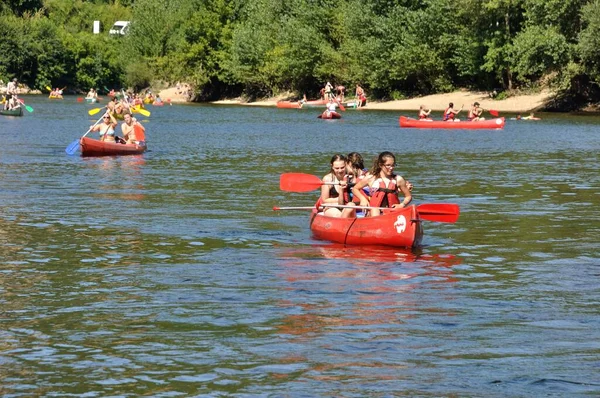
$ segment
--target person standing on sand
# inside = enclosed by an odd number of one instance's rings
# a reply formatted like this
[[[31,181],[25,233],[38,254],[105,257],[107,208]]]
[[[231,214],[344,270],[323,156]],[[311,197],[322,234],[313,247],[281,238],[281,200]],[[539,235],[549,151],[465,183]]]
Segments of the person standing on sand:
[[[325,90],[325,99],[329,99],[333,98],[333,87],[329,81],[328,81],[325,86],[324,88]]]
[[[355,93],[357,104],[357,108],[359,108],[366,104],[366,96],[363,88],[358,84],[356,84],[356,88]]]
[[[335,91],[336,89],[337,97],[339,102],[343,102],[344,100],[346,88],[342,85],[337,85]]]

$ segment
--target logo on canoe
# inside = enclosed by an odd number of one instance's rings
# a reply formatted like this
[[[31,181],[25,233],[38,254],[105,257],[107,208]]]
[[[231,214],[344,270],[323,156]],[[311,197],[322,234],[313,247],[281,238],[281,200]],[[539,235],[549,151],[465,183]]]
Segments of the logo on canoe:
[[[395,221],[394,226],[396,229],[397,233],[401,234],[402,233],[405,231],[407,224],[407,222],[405,216],[401,215],[399,217],[398,215],[396,222]]]

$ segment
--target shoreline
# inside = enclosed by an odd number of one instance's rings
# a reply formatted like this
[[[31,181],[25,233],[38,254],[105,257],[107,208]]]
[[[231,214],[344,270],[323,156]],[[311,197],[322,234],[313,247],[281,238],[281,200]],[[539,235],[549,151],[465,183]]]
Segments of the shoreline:
[[[483,109],[512,113],[522,113],[539,112],[556,94],[548,89],[535,94],[517,95],[504,99],[499,100],[490,98],[489,93],[462,90],[458,90],[450,93],[435,94],[426,96],[399,100],[383,101],[370,101],[360,110],[376,110],[409,111],[418,112],[421,105],[435,112],[443,112],[451,101],[457,109],[464,105],[463,111],[466,113],[473,102],[478,102]],[[207,104],[270,107],[275,107],[278,101],[290,99],[290,93],[247,103],[243,98],[233,98],[206,102]],[[170,87],[157,91],[163,101],[173,103],[190,103],[187,93],[175,87]],[[586,109],[581,109],[582,112],[599,112],[593,106]],[[45,94],[37,90],[29,90],[28,94]],[[345,100],[352,100],[354,97],[349,97]]]
[[[437,94],[401,100],[367,102],[366,106],[360,109],[407,111],[418,111],[421,105],[425,105],[425,107],[437,112],[443,112],[451,101],[457,109],[464,105],[463,111],[467,112],[471,104],[475,102],[479,102],[481,107],[487,110],[495,110],[501,112],[526,113],[538,111],[556,94],[548,90],[544,90],[537,94],[519,95],[500,100],[491,99],[488,93],[484,92],[473,92],[460,90],[450,93]],[[245,102],[240,98],[229,99],[209,102],[210,104],[221,105],[230,105],[276,107],[276,103],[280,100],[287,98],[287,96],[281,96],[253,102]]]

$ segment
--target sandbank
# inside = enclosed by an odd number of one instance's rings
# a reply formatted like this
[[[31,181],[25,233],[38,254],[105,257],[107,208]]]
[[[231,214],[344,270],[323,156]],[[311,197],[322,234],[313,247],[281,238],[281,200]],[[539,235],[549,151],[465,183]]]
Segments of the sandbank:
[[[541,110],[546,103],[552,99],[555,93],[546,89],[536,94],[515,95],[508,98],[499,100],[491,98],[487,92],[476,92],[460,90],[455,92],[431,95],[401,100],[387,101],[369,101],[364,110],[370,109],[375,110],[418,111],[421,104],[434,111],[444,111],[450,102],[454,103],[455,108],[459,108],[464,105],[466,111],[472,103],[478,102],[482,108],[506,112],[523,113]],[[245,101],[241,98],[233,98],[210,102],[212,104],[275,107],[277,101],[287,99],[290,95],[282,96],[249,102]],[[187,102],[186,95],[182,93],[178,94],[176,88],[168,88],[159,92],[164,101],[169,99],[173,102]]]

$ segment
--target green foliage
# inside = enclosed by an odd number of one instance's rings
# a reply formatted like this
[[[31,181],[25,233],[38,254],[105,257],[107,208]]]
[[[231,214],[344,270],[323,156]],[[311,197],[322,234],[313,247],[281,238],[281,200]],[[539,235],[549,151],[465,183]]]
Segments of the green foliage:
[[[125,71],[124,81],[126,86],[133,88],[136,92],[149,86],[153,79],[154,75],[152,69],[148,63],[142,60],[135,62],[129,63]]]
[[[584,26],[579,35],[579,42],[576,48],[576,53],[580,58],[585,70],[595,82],[600,83],[600,1],[596,0],[583,7],[582,12],[582,18]]]
[[[299,0],[292,2],[281,0],[12,0],[0,2],[0,24],[8,33],[0,43],[0,76],[4,81],[15,76],[33,87],[58,86],[86,91],[90,88],[133,86],[143,88],[157,81],[173,83],[179,81],[190,82],[201,99],[243,94],[248,97],[271,95],[288,90],[314,97],[326,81],[352,88],[359,82],[372,97],[395,98],[449,91],[457,87],[498,88],[521,88],[552,76],[555,86],[572,93],[589,82],[600,82],[600,2],[595,0]],[[109,38],[107,31],[116,20],[132,20],[129,35]],[[100,21],[103,31],[98,35],[92,35],[92,21]]]
[[[510,50],[511,67],[516,76],[523,82],[528,82],[539,79],[544,74],[562,69],[569,61],[569,48],[565,37],[554,28],[544,28],[540,26],[531,26],[519,33],[515,38]]]

